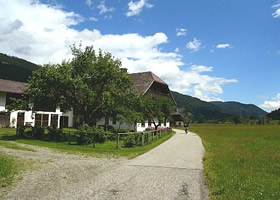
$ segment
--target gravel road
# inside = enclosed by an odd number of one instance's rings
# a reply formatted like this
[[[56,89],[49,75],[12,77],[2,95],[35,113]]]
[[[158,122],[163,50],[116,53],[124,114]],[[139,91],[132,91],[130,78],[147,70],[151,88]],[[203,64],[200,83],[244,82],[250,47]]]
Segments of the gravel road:
[[[208,191],[204,183],[202,160],[204,149],[200,139],[196,134],[190,133],[186,134],[182,131],[176,130],[176,134],[170,139],[156,148],[132,160],[120,159],[111,159],[87,157],[54,152],[48,149],[30,146],[38,152],[31,152],[0,148],[1,151],[27,159],[35,160],[35,167],[24,174],[23,179],[2,198],[5,199],[64,199],[125,199],[130,200],[137,199],[174,199],[178,200],[185,199],[208,199]]]

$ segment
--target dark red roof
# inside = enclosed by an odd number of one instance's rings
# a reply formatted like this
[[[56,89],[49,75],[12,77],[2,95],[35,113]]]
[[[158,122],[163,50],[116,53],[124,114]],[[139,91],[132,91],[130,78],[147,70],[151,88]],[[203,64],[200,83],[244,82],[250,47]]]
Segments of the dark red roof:
[[[0,92],[16,93],[19,94],[23,93],[27,86],[27,83],[19,82],[15,81],[7,80],[0,79]]]

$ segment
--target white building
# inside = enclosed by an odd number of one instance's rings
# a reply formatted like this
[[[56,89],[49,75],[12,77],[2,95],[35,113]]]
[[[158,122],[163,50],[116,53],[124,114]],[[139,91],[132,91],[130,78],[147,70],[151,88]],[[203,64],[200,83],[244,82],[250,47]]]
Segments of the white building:
[[[0,79],[0,127],[14,127],[26,125],[33,126],[48,127],[46,126],[67,127],[73,127],[73,111],[68,112],[64,113],[59,110],[61,109],[57,109],[54,111],[47,112],[45,111],[35,111],[33,114],[32,111],[20,110],[12,111],[10,114],[5,107],[11,103],[9,99],[10,97],[17,98],[21,98],[22,94],[26,88],[26,83],[14,81]]]
[[[46,127],[50,126],[63,127],[73,127],[73,123],[81,123],[79,117],[79,116],[74,117],[73,110],[65,113],[61,112],[59,108],[53,111],[45,112],[47,111],[35,111],[33,114],[32,111],[20,110],[14,111],[7,115],[7,111],[6,106],[10,103],[8,98],[12,97],[21,98],[22,94],[26,88],[26,83],[14,81],[4,80],[0,79],[0,111],[3,115],[0,115],[0,126],[7,126],[14,127],[26,125],[33,126]],[[133,81],[133,85],[135,90],[139,95],[143,95],[150,96],[154,98],[160,97],[164,97],[171,98],[175,102],[167,84],[157,76],[151,72],[144,72],[142,73],[136,73],[130,74]],[[132,124],[121,123],[114,119],[107,119],[107,124],[115,128],[128,129],[138,131],[142,131],[150,127],[154,127],[154,124],[148,119],[143,122]],[[105,125],[105,119],[103,119],[96,122],[96,126],[101,126]],[[170,122],[166,121],[161,124],[161,127],[170,127]],[[159,123],[155,120],[157,125]]]

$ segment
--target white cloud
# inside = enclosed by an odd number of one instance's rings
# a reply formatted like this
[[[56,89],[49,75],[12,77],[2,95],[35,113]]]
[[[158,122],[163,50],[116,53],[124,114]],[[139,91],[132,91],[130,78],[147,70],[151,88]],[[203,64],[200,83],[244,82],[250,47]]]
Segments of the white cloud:
[[[229,48],[232,46],[229,44],[219,44],[215,47],[219,49]]]
[[[205,74],[213,71],[213,67],[194,65],[186,68],[182,60],[182,56],[175,51],[171,52],[163,52],[160,46],[168,42],[168,36],[164,33],[158,33],[148,36],[143,36],[136,33],[120,34],[116,35],[112,34],[103,34],[98,30],[94,29],[92,30],[84,29],[80,31],[74,29],[72,25],[80,23],[83,19],[80,15],[37,2],[30,0],[18,0],[8,1],[0,0],[0,46],[1,52],[11,55],[20,57],[39,64],[52,63],[59,63],[64,59],[71,59],[70,45],[82,41],[83,45],[93,45],[96,49],[100,48],[107,52],[111,52],[114,56],[122,61],[122,66],[128,68],[128,72],[152,71],[165,81],[170,84],[170,88],[179,92],[187,93],[206,100],[211,100],[218,99],[218,95],[223,93],[222,86],[227,83],[231,83],[238,82],[234,79],[227,79],[220,77],[215,77]]]
[[[280,1],[279,1],[274,5],[271,7],[275,9],[275,11],[276,12],[272,13],[272,17],[275,18],[276,18],[280,17]]]
[[[144,7],[148,8],[152,8],[154,6],[151,4],[147,2],[149,1],[145,0],[140,0],[135,2],[131,1],[128,3],[128,7],[129,11],[126,14],[127,17],[136,16],[134,15],[139,15],[142,11]]]
[[[273,98],[269,101],[264,101],[264,103],[258,106],[265,110],[268,111],[276,110],[276,109],[280,108],[280,93],[279,93],[276,95],[277,96]]]
[[[105,6],[105,0],[101,0],[100,4],[96,7],[100,10],[99,13],[100,14],[104,14],[110,12],[112,12],[116,9],[114,7],[110,7],[110,8]]]
[[[187,34],[187,29],[181,28],[177,28],[176,31],[176,36],[186,36]]]
[[[193,52],[197,52],[200,48],[201,44],[201,41],[195,38],[194,37],[193,41],[188,42],[186,46],[186,48],[187,48],[193,51]]]
[[[94,17],[90,17],[89,20],[91,21],[95,21],[93,22],[98,21],[98,19]]]
[[[92,0],[86,0],[86,4],[90,7],[92,6],[93,2]]]
[[[175,49],[176,54],[177,53],[181,50],[177,47],[176,49]]]

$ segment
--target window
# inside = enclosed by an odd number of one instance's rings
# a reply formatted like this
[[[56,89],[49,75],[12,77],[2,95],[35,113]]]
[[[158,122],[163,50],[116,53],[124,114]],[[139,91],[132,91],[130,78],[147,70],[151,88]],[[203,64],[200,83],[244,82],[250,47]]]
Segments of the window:
[[[145,121],[141,121],[141,126],[144,127],[145,127]]]

